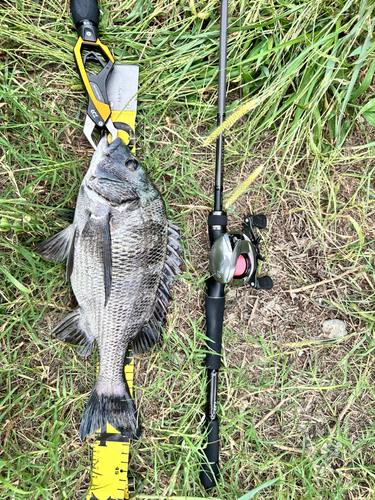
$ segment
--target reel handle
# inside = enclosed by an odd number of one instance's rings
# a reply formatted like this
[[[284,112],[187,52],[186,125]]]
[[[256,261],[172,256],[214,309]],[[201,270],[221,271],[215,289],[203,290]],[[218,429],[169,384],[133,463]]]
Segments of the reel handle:
[[[71,11],[74,23],[78,33],[82,38],[88,41],[95,41],[98,37],[99,11],[97,1],[98,0],[71,0]],[[89,32],[87,36],[87,31]]]

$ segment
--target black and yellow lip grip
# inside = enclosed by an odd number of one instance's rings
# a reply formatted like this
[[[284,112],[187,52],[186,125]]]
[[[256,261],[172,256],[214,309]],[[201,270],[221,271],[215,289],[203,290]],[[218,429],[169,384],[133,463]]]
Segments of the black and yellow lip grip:
[[[95,150],[96,146],[91,134],[96,126],[101,130],[107,129],[113,138],[117,137],[117,130],[114,126],[111,117],[111,110],[107,94],[107,84],[114,67],[114,59],[108,48],[99,41],[98,34],[99,12],[96,0],[71,0],[71,10],[73,18],[79,37],[74,49],[74,54],[79,73],[88,94],[89,100],[84,128],[84,133]],[[99,71],[95,74],[86,70],[87,63],[92,63]]]

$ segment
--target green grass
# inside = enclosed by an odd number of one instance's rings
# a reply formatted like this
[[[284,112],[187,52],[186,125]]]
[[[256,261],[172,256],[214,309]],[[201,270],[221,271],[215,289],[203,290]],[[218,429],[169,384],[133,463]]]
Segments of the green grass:
[[[187,268],[176,286],[163,345],[135,362],[136,398],[144,426],[143,438],[132,446],[131,469],[136,478],[138,498],[196,498],[237,499],[270,480],[258,499],[371,499],[375,494],[374,307],[375,190],[374,181],[375,70],[374,5],[368,1],[229,2],[228,109],[224,194],[226,201],[261,163],[264,171],[230,209],[230,228],[237,229],[248,212],[264,212],[270,224],[263,234],[262,252],[266,258],[262,273],[269,272],[276,284],[271,293],[232,288],[227,294],[219,404],[221,427],[221,475],[218,488],[206,493],[199,483],[199,455],[204,444],[203,427],[205,398],[203,281],[208,272],[207,215],[212,206],[216,112],[219,18],[218,2],[135,1],[101,2],[101,37],[120,62],[140,64],[137,128],[137,153],[164,196],[170,218],[181,227]],[[89,483],[90,444],[78,441],[79,422],[94,380],[95,359],[81,360],[71,348],[49,338],[48,332],[74,304],[70,287],[64,283],[64,266],[45,263],[32,251],[36,244],[65,227],[64,210],[74,207],[79,186],[93,153],[82,133],[86,100],[71,53],[77,37],[69,15],[69,2],[3,1],[0,6],[0,409],[0,499],[83,499]],[[324,340],[320,323],[327,318],[344,319],[349,333],[343,339]]]

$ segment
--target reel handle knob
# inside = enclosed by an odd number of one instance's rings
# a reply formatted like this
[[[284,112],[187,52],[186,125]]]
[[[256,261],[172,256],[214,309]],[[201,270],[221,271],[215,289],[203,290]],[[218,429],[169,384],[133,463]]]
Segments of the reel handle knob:
[[[267,219],[265,215],[261,214],[259,215],[254,215],[250,216],[251,218],[251,224],[253,227],[257,227],[258,229],[262,229],[266,228],[267,224]]]
[[[268,276],[265,276],[257,278],[257,289],[266,290],[271,290],[273,287],[273,280]]]

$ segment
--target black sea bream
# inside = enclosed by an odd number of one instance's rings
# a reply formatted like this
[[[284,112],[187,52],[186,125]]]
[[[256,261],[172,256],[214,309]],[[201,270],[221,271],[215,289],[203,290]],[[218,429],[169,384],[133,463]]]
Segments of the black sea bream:
[[[136,354],[150,349],[156,342],[161,328],[164,324],[173,277],[180,272],[179,267],[182,263],[180,241],[177,227],[167,220],[164,201],[147,174],[125,144],[118,138],[109,145],[104,137],[100,142],[81,185],[73,223],[64,230],[37,247],[36,251],[47,260],[59,262],[67,257],[67,278],[71,280],[72,287],[79,305],[78,309],[70,313],[51,331],[59,339],[78,346],[78,354],[88,356],[92,351],[95,339],[99,347],[100,365],[98,376],[84,413],[80,428],[80,439],[109,423],[124,434],[134,438],[138,433],[137,417],[135,406],[130,396],[124,376],[124,359],[130,342]]]

